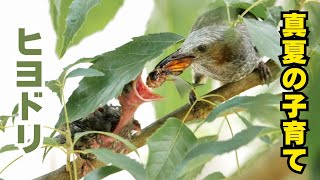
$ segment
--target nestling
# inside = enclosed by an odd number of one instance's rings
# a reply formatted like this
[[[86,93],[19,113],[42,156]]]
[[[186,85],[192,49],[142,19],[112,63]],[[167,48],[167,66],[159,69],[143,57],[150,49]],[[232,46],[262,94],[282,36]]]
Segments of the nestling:
[[[73,140],[75,134],[81,132],[94,131],[111,132],[120,136],[130,141],[132,137],[132,131],[140,132],[141,128],[139,122],[133,118],[135,112],[139,106],[145,102],[157,100],[163,98],[149,90],[142,81],[140,74],[138,77],[124,86],[122,94],[118,97],[121,107],[119,106],[105,105],[96,109],[96,110],[87,116],[71,123],[70,124],[72,138]],[[88,134],[79,139],[76,143],[74,147],[75,150],[82,150],[94,148],[108,148],[115,152],[122,153],[127,153],[130,149],[123,143],[114,139],[115,138],[100,134]],[[94,168],[90,162],[96,158],[93,154],[80,154],[80,157],[85,160],[82,166],[82,174],[85,175]],[[55,137],[60,144],[65,144],[67,139],[62,135]],[[65,125],[60,129],[65,130]]]

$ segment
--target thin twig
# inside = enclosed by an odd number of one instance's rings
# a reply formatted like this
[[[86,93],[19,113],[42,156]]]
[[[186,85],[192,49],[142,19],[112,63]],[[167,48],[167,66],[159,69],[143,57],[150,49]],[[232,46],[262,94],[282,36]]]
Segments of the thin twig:
[[[207,94],[208,95],[216,95],[214,96],[207,97],[204,99],[214,102],[218,101],[223,102],[221,97],[223,97],[227,100],[253,87],[263,84],[257,69],[243,79],[237,82],[229,83]],[[191,105],[186,104],[156,121],[145,128],[142,131],[138,136],[133,137],[132,142],[137,148],[141,147],[145,145],[148,138],[159,128],[165,123],[168,118],[173,117],[182,120],[188,111]],[[204,118],[211,112],[214,107],[209,105],[205,102],[198,102],[193,106],[197,111],[192,111],[185,119],[185,123],[197,119]],[[37,180],[55,179],[64,180],[68,180],[70,179],[68,174],[65,170],[65,165],[59,169],[37,178]],[[272,74],[273,80],[277,79],[280,71],[279,67],[274,61],[270,60],[266,64]],[[97,160],[92,162],[92,164],[95,168],[103,167],[105,164]],[[79,166],[83,161],[80,157],[76,161]],[[82,177],[82,175],[78,174],[78,177]]]
[[[4,169],[0,171],[0,175],[1,174],[11,165],[18,160],[24,156],[22,155],[18,157],[8,164]]]
[[[239,176],[241,174],[240,169],[240,165],[239,161],[238,154],[237,150],[235,150],[236,163],[237,163],[238,172]],[[226,115],[225,118],[226,120],[231,133],[232,139],[234,136],[234,134],[230,123]]]

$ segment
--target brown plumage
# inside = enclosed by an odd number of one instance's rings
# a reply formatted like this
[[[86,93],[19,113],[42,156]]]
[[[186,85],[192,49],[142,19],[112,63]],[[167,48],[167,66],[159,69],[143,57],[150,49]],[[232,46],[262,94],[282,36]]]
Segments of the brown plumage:
[[[245,25],[242,23],[238,23],[235,27],[228,24],[226,12],[225,8],[219,8],[210,11],[200,16],[194,24],[191,32],[185,40],[181,47],[175,52],[160,62],[150,74],[147,80],[149,87],[159,87],[163,82],[157,82],[157,77],[153,72],[158,71],[159,76],[168,75],[180,75],[184,69],[177,69],[170,67],[164,68],[160,65],[167,64],[180,64],[176,62],[184,63],[186,68],[191,64],[192,68],[195,73],[195,83],[201,83],[205,76],[225,83],[237,81],[243,78],[256,68],[260,69],[262,79],[266,82],[271,78],[271,74],[262,61],[262,57],[258,53],[251,41],[250,37]],[[236,9],[231,9],[231,18],[236,19],[239,13],[240,12]],[[163,74],[159,73],[160,70]]]

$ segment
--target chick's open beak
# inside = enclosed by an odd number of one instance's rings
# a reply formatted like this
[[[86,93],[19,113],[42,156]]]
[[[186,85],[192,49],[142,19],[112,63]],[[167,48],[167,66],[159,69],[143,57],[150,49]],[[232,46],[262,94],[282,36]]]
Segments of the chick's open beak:
[[[125,85],[124,89],[122,93],[118,98],[119,101],[122,108],[121,116],[118,124],[115,130],[114,129],[114,133],[119,134],[124,127],[129,123],[138,107],[140,105],[145,102],[148,102],[163,99],[160,95],[153,93],[144,83],[141,78],[141,73],[135,80]]]

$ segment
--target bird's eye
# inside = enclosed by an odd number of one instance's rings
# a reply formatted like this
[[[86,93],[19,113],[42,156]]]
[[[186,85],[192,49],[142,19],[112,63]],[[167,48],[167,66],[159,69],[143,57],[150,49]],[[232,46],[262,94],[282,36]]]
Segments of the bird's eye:
[[[197,47],[198,51],[204,53],[202,52],[206,52],[207,48],[205,45],[200,45]]]

